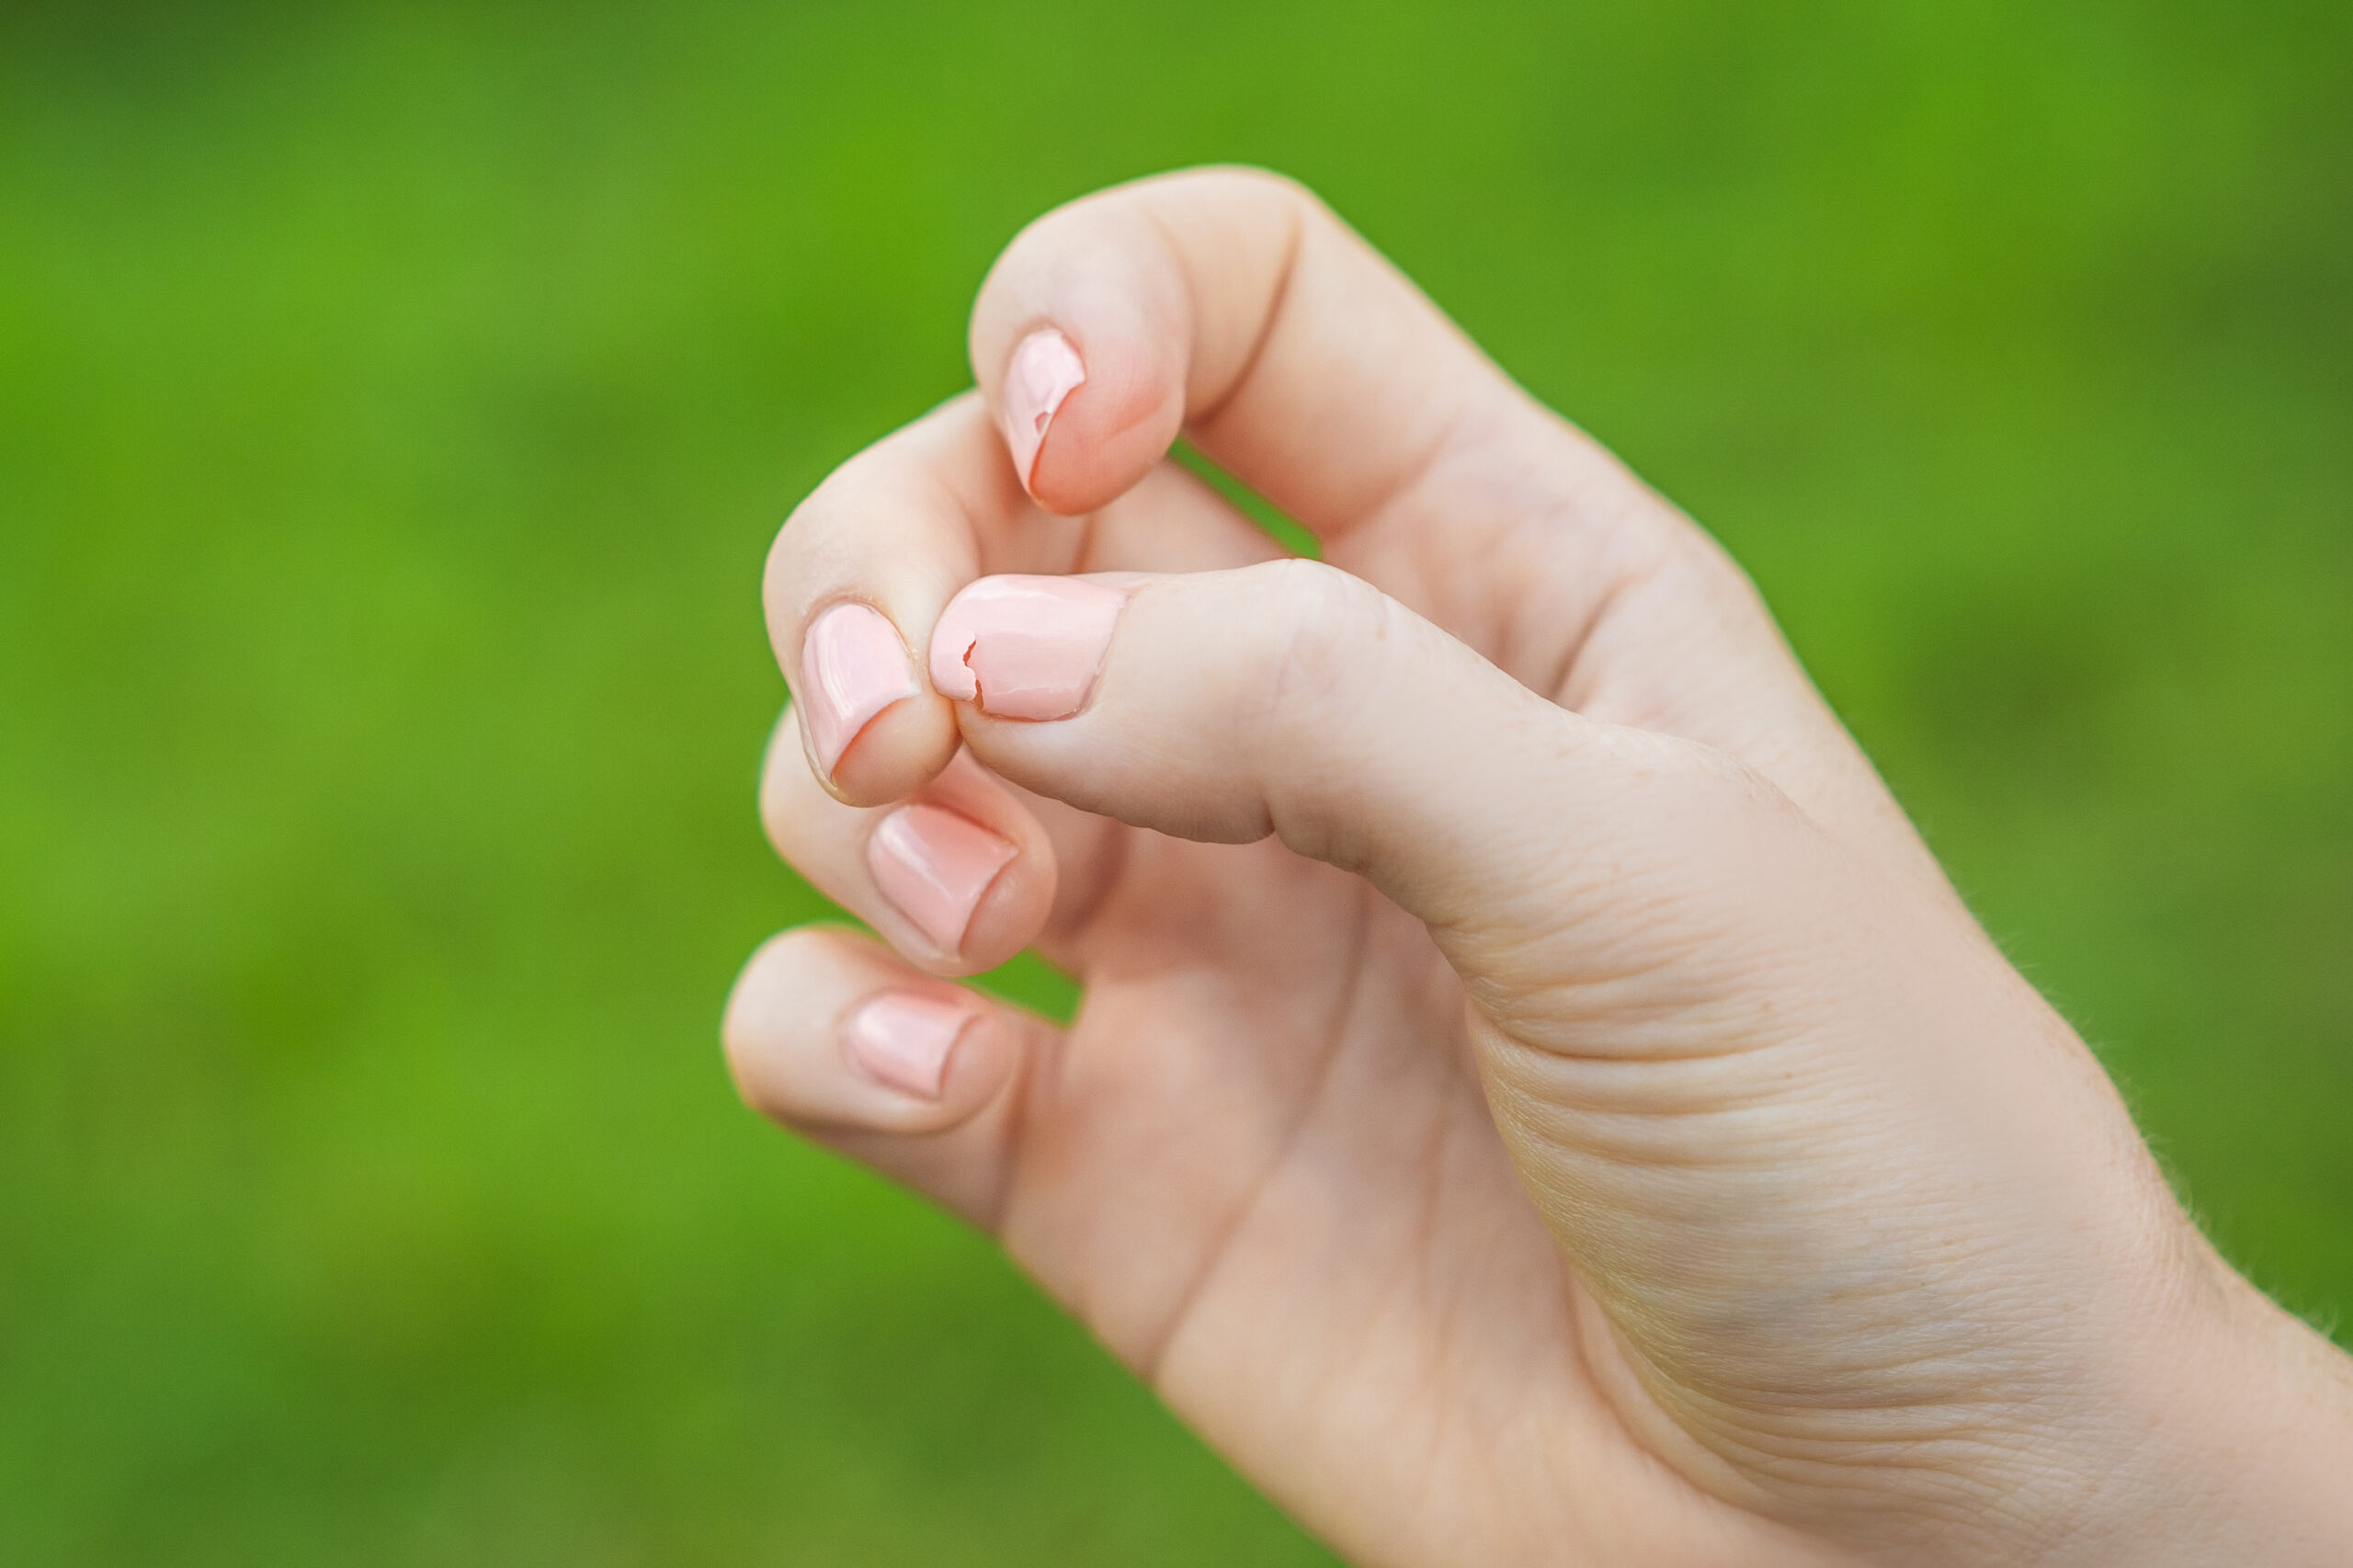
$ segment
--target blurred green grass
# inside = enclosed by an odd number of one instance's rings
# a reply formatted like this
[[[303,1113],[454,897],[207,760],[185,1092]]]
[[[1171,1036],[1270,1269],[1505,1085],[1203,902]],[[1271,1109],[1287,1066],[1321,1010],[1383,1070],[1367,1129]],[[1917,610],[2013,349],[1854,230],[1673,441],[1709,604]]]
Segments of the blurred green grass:
[[[781,696],[756,615],[757,563],[777,520],[842,455],[963,385],[961,317],[991,256],[1029,216],[1110,179],[1209,158],[1267,162],[1316,184],[1536,390],[1609,441],[1732,544],[1998,937],[2098,1043],[2183,1187],[2232,1256],[2297,1308],[2331,1319],[2353,1301],[2353,11],[2333,3],[1292,6],[1131,11],[1078,6],[16,6],[0,13],[0,1558],[31,1564],[1324,1562],[972,1238],[873,1180],[769,1133],[733,1102],[712,1040],[732,970],[765,933],[823,907],[767,856],[750,810],[758,747]]]

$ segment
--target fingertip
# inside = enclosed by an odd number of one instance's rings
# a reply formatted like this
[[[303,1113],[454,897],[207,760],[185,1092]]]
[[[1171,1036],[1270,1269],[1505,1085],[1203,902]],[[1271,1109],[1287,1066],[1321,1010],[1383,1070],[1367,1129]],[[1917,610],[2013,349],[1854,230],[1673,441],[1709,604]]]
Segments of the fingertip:
[[[1016,1065],[1019,1042],[997,1007],[972,992],[906,971],[869,942],[841,932],[804,928],[773,937],[754,955],[731,994],[722,1029],[725,1061],[745,1104],[774,1120],[810,1129],[858,1130],[901,1134],[936,1133],[967,1121],[995,1098]]]
[[[1170,252],[1150,225],[1096,199],[1050,212],[1016,237],[992,270],[976,302],[970,338],[973,368],[1019,481],[1040,506],[1070,517],[1106,506],[1142,479],[1172,446],[1183,426],[1193,325],[1189,290]]]
[[[967,399],[878,443],[841,465],[797,507],[770,547],[763,573],[762,599],[772,647],[788,682],[809,769],[835,799],[857,807],[881,804],[910,795],[946,766],[959,745],[953,709],[928,687],[918,635],[972,572],[973,523],[935,476],[943,446],[953,448],[966,465],[989,454],[977,401]]]
[[[893,990],[879,994],[856,1006],[839,1024],[837,1031],[845,1061],[858,1075],[900,1096],[926,1104],[944,1099],[950,1063],[966,1036],[981,1023],[978,1010],[961,1001],[918,992]]]
[[[1019,854],[1014,840],[959,812],[929,801],[914,801],[887,813],[873,825],[867,842],[867,863],[873,883],[886,901],[904,917],[935,953],[959,960],[966,934],[981,903]]]
[[[951,706],[944,699],[926,691],[897,701],[869,720],[840,751],[829,771],[823,764],[813,738],[804,732],[812,771],[830,795],[846,804],[861,807],[883,805],[916,794],[951,762],[961,744]]]
[[[1067,718],[1086,706],[1117,620],[1129,597],[1129,574],[1104,574],[1100,577],[1003,574],[980,579],[964,586],[944,610],[931,633],[928,676],[938,694],[998,717],[1043,722]]]
[[[996,1007],[968,992],[960,992],[955,1006],[963,1014],[941,1065],[930,1100],[938,1107],[939,1126],[961,1123],[995,1099],[1011,1075],[1017,1058],[1018,1045],[1008,1021]]]
[[[920,694],[904,640],[888,617],[870,604],[852,600],[833,604],[811,619],[802,639],[799,665],[806,697],[802,705],[813,754],[821,773],[830,775],[844,750],[876,716],[898,702]]]
[[[1128,334],[1105,332],[1091,335],[1082,357],[1084,376],[1040,424],[1036,406],[1025,400],[1016,407],[1010,396],[1019,379],[1008,366],[1006,429],[1009,453],[1031,497],[1050,512],[1074,517],[1106,506],[1137,483],[1167,453],[1182,429],[1185,397],[1182,352]],[[1025,443],[1023,421],[1036,431]]]
[[[849,600],[828,607],[810,620],[799,659],[802,738],[813,772],[835,797],[853,805],[873,804],[904,797],[935,775],[953,755],[956,742],[953,718],[922,681],[907,642],[891,618],[869,603]]]
[[[996,1101],[1017,1064],[1018,1043],[1006,1019],[990,1002],[962,989],[915,990],[898,982],[855,1003],[833,1028],[834,1071],[843,1078],[837,1111],[823,1119],[835,1125],[904,1136],[934,1135],[968,1124]],[[817,1120],[803,1111],[800,1119]]]
[[[866,863],[872,884],[899,923],[881,927],[904,955],[936,973],[964,976],[998,966],[1026,948],[1042,928],[1053,905],[1057,871],[1051,840],[1029,812],[965,759],[917,799],[880,818],[867,838]]]
[[[1054,417],[1068,397],[1084,386],[1088,377],[1081,354],[1062,331],[1050,324],[1031,331],[1015,346],[1005,371],[997,397],[999,426],[1018,477],[1027,487],[1042,445]]]
[[[993,880],[977,903],[959,944],[960,972],[981,973],[1013,960],[1037,938],[1050,916],[1055,898],[1058,874],[1050,837],[1032,821],[1016,842],[1016,856]]]

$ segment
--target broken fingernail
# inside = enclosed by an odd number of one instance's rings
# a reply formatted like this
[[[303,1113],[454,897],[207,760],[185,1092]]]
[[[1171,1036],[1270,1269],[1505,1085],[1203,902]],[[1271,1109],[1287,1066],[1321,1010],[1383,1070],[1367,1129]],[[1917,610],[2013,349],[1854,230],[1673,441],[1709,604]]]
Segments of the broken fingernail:
[[[1009,360],[1002,394],[1004,432],[1018,477],[1026,489],[1029,484],[1049,427],[1063,401],[1087,380],[1085,366],[1074,347],[1061,332],[1049,326],[1031,333],[1019,343]]]
[[[986,714],[1027,721],[1067,718],[1083,709],[1095,684],[1114,627],[1130,597],[1124,591],[1076,577],[1005,575],[981,579],[963,589],[944,610],[929,640],[929,672],[934,688],[952,699],[973,702]]]

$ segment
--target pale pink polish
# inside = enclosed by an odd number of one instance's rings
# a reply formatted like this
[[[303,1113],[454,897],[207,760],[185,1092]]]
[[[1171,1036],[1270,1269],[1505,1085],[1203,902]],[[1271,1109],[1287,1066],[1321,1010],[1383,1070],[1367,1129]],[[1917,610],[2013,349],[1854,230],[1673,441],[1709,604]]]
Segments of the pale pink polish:
[[[921,803],[904,806],[881,821],[868,842],[868,868],[883,895],[941,950],[957,952],[981,897],[1017,852],[1015,845],[986,828],[950,811]]]
[[[1067,396],[1087,380],[1085,366],[1074,347],[1061,332],[1049,326],[1030,334],[1017,346],[1009,362],[1002,396],[1004,429],[1015,467],[1025,488],[1029,485],[1040,451],[1052,418]]]
[[[892,622],[869,605],[844,602],[825,611],[808,629],[801,653],[801,703],[818,765],[829,778],[843,754],[870,721],[895,702],[920,693],[908,652]]]
[[[1082,710],[1092,691],[1113,629],[1128,599],[1126,592],[1081,578],[1004,574],[973,582],[952,599],[932,631],[928,670],[935,689],[955,700],[974,701],[986,714],[1039,721],[1065,718]]]
[[[885,994],[870,1000],[852,1014],[844,1026],[844,1046],[854,1066],[885,1086],[919,1098],[935,1101],[940,1096],[949,1053],[974,1015],[965,1007],[930,998],[904,994]]]

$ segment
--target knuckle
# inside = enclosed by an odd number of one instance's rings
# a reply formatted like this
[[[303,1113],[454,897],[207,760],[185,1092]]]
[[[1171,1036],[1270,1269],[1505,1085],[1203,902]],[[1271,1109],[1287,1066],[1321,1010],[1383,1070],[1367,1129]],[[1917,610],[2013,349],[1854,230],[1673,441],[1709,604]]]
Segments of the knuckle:
[[[875,493],[890,468],[892,437],[887,437],[837,463],[789,513],[771,551],[772,566],[781,555],[788,562],[822,545],[834,519],[857,517],[875,504]]]
[[[791,509],[771,542],[763,566],[762,595],[772,637],[797,628],[822,577],[828,554],[838,551],[833,519],[857,514],[859,492],[870,485],[868,454],[860,453],[837,467]]]
[[[856,560],[870,520],[932,503],[937,494],[925,474],[945,424],[959,415],[965,399],[961,397],[923,417],[891,431],[839,462],[789,512],[772,544],[767,562],[768,585],[772,591],[791,577],[816,574]]]
[[[1640,747],[1632,760],[1649,780],[1648,790],[1654,808],[1706,831],[1745,842],[1792,828],[1812,832],[1811,822],[1794,801],[1766,775],[1734,755],[1701,743],[1665,735],[1635,733],[1623,740],[1630,748]]]
[[[1301,709],[1318,710],[1344,687],[1364,677],[1386,653],[1397,606],[1371,585],[1343,571],[1312,560],[1291,558],[1257,568],[1264,602],[1256,618],[1274,640],[1266,660],[1268,708],[1290,715]]]
[[[1211,201],[1253,206],[1270,203],[1302,212],[1328,213],[1329,208],[1313,188],[1292,176],[1258,165],[1236,162],[1204,165],[1148,177],[1133,187],[1142,190],[1163,189],[1205,193]]]
[[[1257,165],[1224,164],[1187,171],[1168,178],[1197,181],[1241,200],[1271,199],[1306,210],[1325,211],[1325,205],[1313,189],[1294,177]]]

